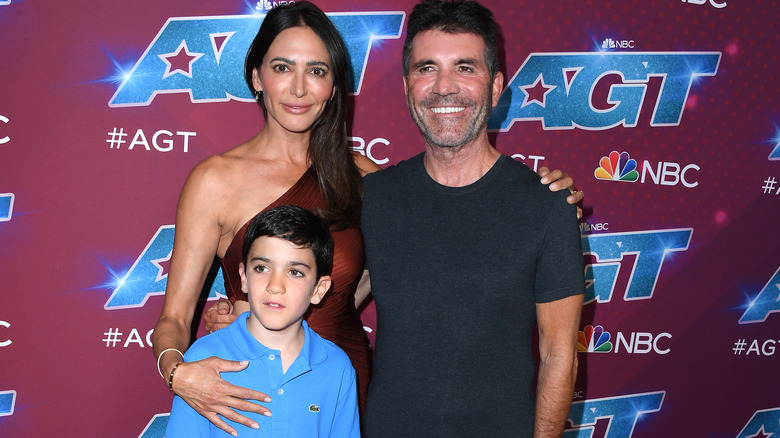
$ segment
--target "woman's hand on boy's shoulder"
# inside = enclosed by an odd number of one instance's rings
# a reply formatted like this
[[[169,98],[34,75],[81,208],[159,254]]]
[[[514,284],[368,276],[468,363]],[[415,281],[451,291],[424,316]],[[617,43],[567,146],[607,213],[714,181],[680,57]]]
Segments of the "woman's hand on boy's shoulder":
[[[232,314],[232,305],[229,300],[224,299],[220,299],[209,308],[204,314],[204,325],[207,331],[211,333],[222,328],[226,327],[237,319],[237,315]]]

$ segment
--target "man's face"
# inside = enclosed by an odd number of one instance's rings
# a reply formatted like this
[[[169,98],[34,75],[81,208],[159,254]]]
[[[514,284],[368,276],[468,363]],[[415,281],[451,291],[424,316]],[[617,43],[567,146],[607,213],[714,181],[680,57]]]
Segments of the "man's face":
[[[417,33],[412,42],[410,67],[404,82],[408,105],[413,118],[428,144],[441,147],[459,148],[474,140],[485,131],[490,112],[501,92],[503,77],[499,72],[492,81],[484,56],[485,48],[483,39],[476,34],[466,33],[452,34],[434,30]]]

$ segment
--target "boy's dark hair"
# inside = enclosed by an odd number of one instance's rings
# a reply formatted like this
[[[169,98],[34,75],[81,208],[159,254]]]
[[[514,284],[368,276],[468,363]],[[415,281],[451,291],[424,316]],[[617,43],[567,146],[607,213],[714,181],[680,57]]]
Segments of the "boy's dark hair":
[[[454,0],[424,0],[414,7],[409,17],[405,42],[403,48],[403,75],[408,78],[411,59],[411,51],[412,41],[418,33],[429,30],[437,30],[448,33],[471,33],[482,37],[485,45],[485,60],[492,80],[499,71],[498,49],[497,42],[497,25],[490,10],[474,1]]]
[[[332,269],[333,251],[333,242],[332,237],[328,229],[320,219],[310,211],[294,205],[282,205],[260,213],[252,219],[248,226],[243,240],[242,257],[243,262],[246,267],[249,250],[257,238],[266,236],[280,238],[288,241],[303,248],[309,248],[313,251],[316,267],[316,281],[324,275],[330,275]]]

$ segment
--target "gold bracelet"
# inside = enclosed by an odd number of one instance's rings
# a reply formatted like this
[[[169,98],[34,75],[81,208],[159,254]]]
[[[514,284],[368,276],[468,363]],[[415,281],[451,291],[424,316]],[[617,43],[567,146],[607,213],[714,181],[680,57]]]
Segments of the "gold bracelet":
[[[167,384],[169,389],[172,393],[174,392],[172,386],[175,372],[179,366],[180,365],[185,362],[179,361],[173,367],[170,372]]]
[[[162,372],[160,368],[160,362],[162,357],[166,352],[170,351],[174,351],[179,353],[183,360],[183,354],[178,349],[174,348],[167,348],[161,352],[157,359],[157,368],[161,378],[165,379]]]

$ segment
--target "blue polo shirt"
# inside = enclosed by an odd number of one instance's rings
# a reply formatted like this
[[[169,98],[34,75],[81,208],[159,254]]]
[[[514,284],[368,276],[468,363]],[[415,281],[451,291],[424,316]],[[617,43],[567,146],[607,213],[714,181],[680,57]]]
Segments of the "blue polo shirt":
[[[185,361],[190,362],[214,356],[229,360],[249,360],[249,367],[239,372],[222,372],[222,378],[232,384],[253,389],[268,394],[272,399],[271,403],[254,402],[268,407],[272,413],[272,417],[246,412],[239,412],[258,423],[261,429],[255,430],[223,418],[229,424],[238,431],[239,436],[286,437],[360,437],[355,372],[347,355],[333,343],[320,337],[303,321],[305,340],[301,353],[283,374],[280,351],[271,349],[258,342],[249,332],[247,326],[248,311],[239,316],[237,320],[226,328],[197,340],[186,352]],[[212,424],[188,405],[179,397],[175,395],[166,433],[167,437],[233,437]]]

